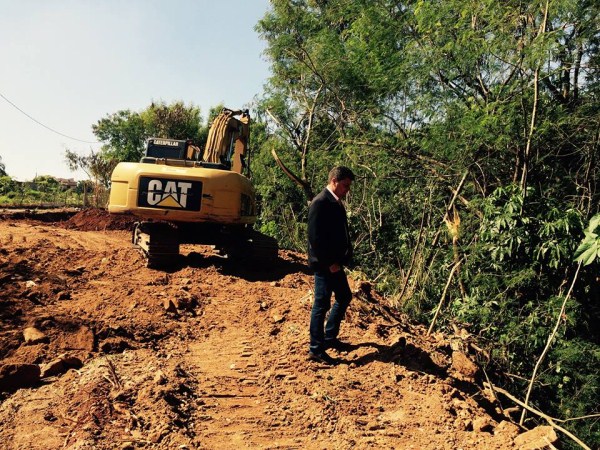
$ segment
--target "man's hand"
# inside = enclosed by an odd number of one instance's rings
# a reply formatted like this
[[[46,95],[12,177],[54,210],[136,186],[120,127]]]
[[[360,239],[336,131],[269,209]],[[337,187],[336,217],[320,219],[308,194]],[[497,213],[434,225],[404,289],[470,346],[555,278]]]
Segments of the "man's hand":
[[[335,273],[340,271],[341,270],[341,266],[339,264],[335,263],[333,265],[329,266],[329,269],[331,273]]]

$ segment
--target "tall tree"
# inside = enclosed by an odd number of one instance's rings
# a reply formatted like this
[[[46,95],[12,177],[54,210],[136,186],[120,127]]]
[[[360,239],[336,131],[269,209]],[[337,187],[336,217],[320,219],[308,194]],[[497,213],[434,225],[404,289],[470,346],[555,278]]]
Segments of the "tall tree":
[[[141,117],[145,125],[146,131],[153,136],[158,137],[177,139],[191,139],[197,141],[199,137],[200,130],[202,125],[202,120],[199,107],[192,105],[187,106],[182,102],[175,102],[169,105],[162,103],[153,103],[146,110],[141,113]]]
[[[590,1],[539,1],[526,3],[452,0],[446,1],[379,2],[333,0],[329,1],[273,2],[272,9],[256,27],[267,42],[273,72],[264,104],[278,130],[289,144],[302,179],[308,179],[309,152],[327,150],[341,142],[372,142],[397,151],[399,157],[416,159],[428,164],[433,160],[452,163],[453,167],[478,165],[495,177],[479,177],[480,187],[487,191],[499,182],[514,180],[525,186],[532,170],[543,178],[558,166],[589,166],[596,135],[589,129],[561,136],[561,145],[542,153],[536,149],[542,133],[555,133],[557,124],[565,119],[580,122],[578,110],[588,119],[595,68],[588,63],[598,58],[598,38],[597,34],[598,6]],[[590,186],[590,170],[586,170],[576,184]],[[334,125],[336,132],[326,135],[329,125],[320,136],[317,127],[327,123]],[[553,164],[538,164],[549,157]],[[558,108],[560,117],[551,117]]]
[[[111,159],[115,159],[119,161],[137,161],[142,157],[145,140],[150,137],[162,137],[176,139],[191,139],[199,143],[201,136],[202,121],[199,107],[192,105],[187,106],[182,102],[175,102],[168,105],[163,102],[153,103],[142,112],[133,112],[129,110],[123,110],[110,114],[92,126],[94,133],[100,141],[105,143],[102,148],[102,154]]]
[[[93,131],[99,140],[104,143],[101,151],[110,157],[123,161],[135,161],[139,160],[142,154],[145,139],[148,137],[146,126],[140,114],[129,110],[121,110],[102,119],[92,126]]]

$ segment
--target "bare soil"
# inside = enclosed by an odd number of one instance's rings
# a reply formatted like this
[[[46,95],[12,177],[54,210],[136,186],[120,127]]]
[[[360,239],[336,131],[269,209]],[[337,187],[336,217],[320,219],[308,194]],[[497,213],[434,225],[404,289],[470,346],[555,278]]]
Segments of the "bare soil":
[[[76,213],[0,214],[0,435],[3,449],[294,449],[396,448],[401,449],[511,449],[520,430],[498,408],[489,392],[481,389],[481,374],[470,353],[467,336],[426,335],[426,328],[395,314],[369,284],[352,281],[355,296],[342,328],[342,339],[353,344],[349,351],[331,354],[344,360],[338,367],[325,367],[307,360],[312,279],[304,264],[304,256],[281,249],[278,262],[270,267],[243,267],[222,259],[210,247],[184,246],[182,264],[168,272],[148,269],[130,242],[131,221],[95,209]]]

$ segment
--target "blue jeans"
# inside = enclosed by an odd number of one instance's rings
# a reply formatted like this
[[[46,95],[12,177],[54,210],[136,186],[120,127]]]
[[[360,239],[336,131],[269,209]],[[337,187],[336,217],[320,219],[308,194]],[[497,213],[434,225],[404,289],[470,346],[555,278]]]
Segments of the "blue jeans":
[[[316,272],[314,276],[315,285],[314,292],[314,300],[311,313],[310,328],[310,351],[316,354],[322,353],[325,349],[325,341],[337,338],[341,322],[344,317],[348,306],[352,298],[352,294],[344,271],[343,269],[335,273],[327,272]],[[324,327],[327,313],[330,309],[332,293],[335,293],[335,300],[328,317],[326,326]]]

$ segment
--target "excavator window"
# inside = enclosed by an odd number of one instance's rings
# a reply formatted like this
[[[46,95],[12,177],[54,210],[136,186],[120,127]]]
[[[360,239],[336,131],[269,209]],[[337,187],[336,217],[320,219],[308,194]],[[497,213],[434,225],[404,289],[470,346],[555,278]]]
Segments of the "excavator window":
[[[148,140],[146,150],[146,157],[156,158],[177,159],[184,159],[186,150],[186,141],[182,141],[170,139],[152,138]]]

